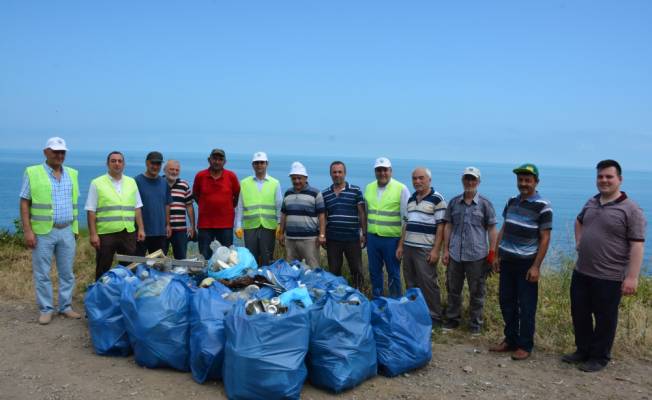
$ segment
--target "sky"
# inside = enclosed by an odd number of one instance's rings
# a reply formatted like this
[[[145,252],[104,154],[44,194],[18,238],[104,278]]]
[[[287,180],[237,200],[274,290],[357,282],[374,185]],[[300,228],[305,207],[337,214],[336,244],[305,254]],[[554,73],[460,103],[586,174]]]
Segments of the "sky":
[[[652,2],[648,1],[324,1],[57,1],[3,0],[0,10],[0,149],[41,149],[49,136],[64,136],[71,149],[204,151],[219,146],[230,152],[247,154],[260,150],[283,154],[360,156],[512,163],[526,161],[550,165],[594,166],[599,159],[616,158],[627,168],[649,170],[652,146]]]

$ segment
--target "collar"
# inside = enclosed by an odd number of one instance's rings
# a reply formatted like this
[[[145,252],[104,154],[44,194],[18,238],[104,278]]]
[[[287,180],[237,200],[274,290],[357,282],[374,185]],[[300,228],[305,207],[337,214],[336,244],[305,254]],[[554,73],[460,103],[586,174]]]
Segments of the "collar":
[[[309,183],[307,181],[306,184],[299,190],[298,191],[293,188],[295,187],[292,187],[292,191],[295,193],[300,193],[304,191],[309,187]]]
[[[424,196],[423,196],[422,200],[434,194],[434,188],[431,187],[428,193]],[[415,191],[412,195],[410,199],[411,200],[416,200],[418,195],[418,192]]]
[[[268,181],[269,179],[269,175],[266,173],[263,179],[258,179],[256,175],[253,175],[253,179],[256,181]]]
[[[350,187],[349,183],[347,182],[349,181],[345,181],[345,186],[344,191],[348,191]],[[334,191],[335,184],[331,184],[330,189],[330,190]]]
[[[610,202],[603,204],[602,205],[602,206],[613,205],[622,202],[628,198],[628,197],[624,191],[620,191],[620,196],[616,199]],[[594,196],[595,201],[596,200],[600,205],[600,193],[599,193]]]
[[[479,204],[479,192],[476,191],[476,193],[472,199],[472,203]],[[462,193],[459,200],[460,203],[464,203],[464,193]]]
[[[53,176],[54,174],[54,169],[47,164],[47,162],[43,162],[43,165],[45,169],[48,174]],[[65,169],[62,165],[61,169],[62,171],[62,177],[64,173],[65,175]]]
[[[522,199],[520,193],[515,197],[519,200],[519,202],[526,201],[530,202],[534,202],[542,198],[538,192],[539,191],[535,191],[535,193],[524,200]]]

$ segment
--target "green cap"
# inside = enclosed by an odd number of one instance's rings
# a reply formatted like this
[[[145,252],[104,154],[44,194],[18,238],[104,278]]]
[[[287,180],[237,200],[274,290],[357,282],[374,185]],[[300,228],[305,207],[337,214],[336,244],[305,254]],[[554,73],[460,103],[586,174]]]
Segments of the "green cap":
[[[539,173],[538,169],[535,164],[529,163],[525,163],[514,169],[513,172],[516,174],[529,174],[533,175],[538,178],[539,177]]]

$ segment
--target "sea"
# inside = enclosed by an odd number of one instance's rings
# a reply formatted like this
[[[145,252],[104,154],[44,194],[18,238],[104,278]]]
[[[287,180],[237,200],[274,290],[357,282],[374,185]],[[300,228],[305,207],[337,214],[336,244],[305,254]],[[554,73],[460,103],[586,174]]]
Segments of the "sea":
[[[553,266],[560,258],[575,257],[573,233],[575,218],[588,198],[596,194],[594,166],[575,167],[539,165],[540,174],[539,193],[552,203],[554,223],[551,246],[546,262]],[[394,178],[404,183],[412,192],[411,173],[416,166],[424,166],[432,171],[432,186],[447,199],[461,193],[461,175],[464,168],[470,165],[478,167],[483,173],[479,192],[493,202],[500,225],[502,221],[501,214],[507,200],[518,193],[512,164],[462,161],[458,162],[447,161],[392,158],[390,154],[386,154],[392,161]],[[288,174],[292,161],[300,161],[307,167],[310,185],[322,189],[330,185],[329,164],[336,159],[345,162],[347,169],[347,181],[361,187],[374,180],[373,163],[376,156],[341,157],[330,155],[315,156],[278,154],[268,154],[270,160],[268,173],[280,180],[283,190],[291,186]],[[19,217],[19,194],[25,167],[43,162],[43,152],[31,150],[0,150],[0,202],[6,206],[0,208],[0,229],[14,230],[14,221]],[[652,181],[651,171],[629,171],[625,170],[622,190],[642,208],[648,222],[647,229],[643,270],[646,275],[652,275]],[[106,172],[106,151],[72,151],[67,154],[65,164],[79,170],[80,192],[80,211],[85,203],[90,180]],[[164,153],[165,159],[178,159],[181,165],[181,177],[192,183],[195,173],[208,167],[207,152],[188,152]],[[227,152],[227,162],[225,168],[233,170],[240,179],[251,174],[251,154],[232,154]],[[125,173],[132,177],[144,171],[146,151],[127,151],[125,155],[126,164]],[[86,225],[86,216],[82,211],[80,221],[82,227]]]

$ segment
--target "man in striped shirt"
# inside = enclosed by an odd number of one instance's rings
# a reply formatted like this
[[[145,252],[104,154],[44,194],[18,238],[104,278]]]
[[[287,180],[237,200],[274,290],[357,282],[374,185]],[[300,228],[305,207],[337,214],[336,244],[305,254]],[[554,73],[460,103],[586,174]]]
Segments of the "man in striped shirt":
[[[440,292],[437,277],[437,265],[442,243],[446,203],[442,195],[434,190],[431,186],[431,172],[428,168],[418,167],[412,173],[412,180],[415,191],[409,199],[407,205],[407,223],[403,227],[401,236],[396,252],[396,257],[403,260],[403,273],[407,288],[417,287],[421,289],[428,305],[433,326],[440,326],[442,321],[442,310]]]
[[[166,180],[171,192],[172,201],[170,204],[170,223],[172,234],[169,239],[175,259],[185,259],[187,252],[187,243],[189,238],[194,240],[195,234],[195,217],[192,193],[189,183],[185,180],[179,178],[180,174],[180,163],[176,160],[168,160],[164,169]],[[187,225],[188,219],[190,223]]]
[[[503,212],[504,223],[498,235],[499,248],[495,252],[499,255],[494,259],[493,266],[494,272],[500,272],[499,289],[499,301],[505,325],[504,332],[505,338],[499,345],[491,347],[489,351],[500,352],[513,352],[512,359],[517,360],[527,359],[532,351],[538,295],[538,282],[540,275],[540,268],[547,251],[550,240],[553,214],[550,202],[542,198],[536,190],[539,180],[539,170],[534,164],[526,163],[512,170],[517,176],[517,186],[520,194],[507,202]]]
[[[327,252],[329,271],[337,275],[341,275],[341,269],[343,262],[343,255],[346,255],[353,287],[361,288],[363,283],[361,249],[366,243],[366,215],[363,194],[358,186],[349,184],[346,180],[346,165],[340,161],[333,161],[330,166],[330,174],[333,184],[322,191],[326,209],[326,228]]]

